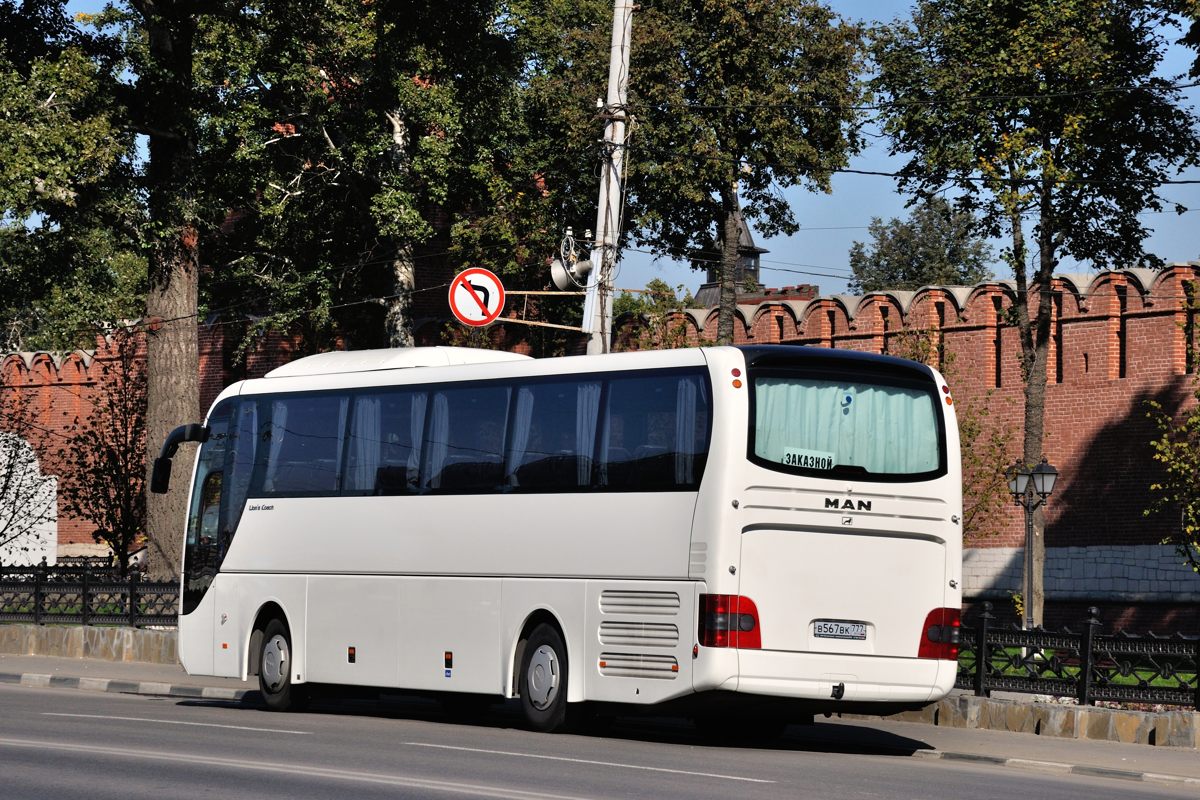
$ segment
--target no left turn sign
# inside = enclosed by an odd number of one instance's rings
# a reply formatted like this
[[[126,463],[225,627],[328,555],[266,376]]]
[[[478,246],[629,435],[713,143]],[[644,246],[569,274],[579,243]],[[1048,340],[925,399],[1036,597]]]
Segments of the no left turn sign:
[[[499,278],[489,270],[481,268],[471,268],[459,273],[452,282],[449,291],[449,305],[454,316],[465,325],[478,327],[488,325],[497,319],[503,310],[505,299],[504,288]]]

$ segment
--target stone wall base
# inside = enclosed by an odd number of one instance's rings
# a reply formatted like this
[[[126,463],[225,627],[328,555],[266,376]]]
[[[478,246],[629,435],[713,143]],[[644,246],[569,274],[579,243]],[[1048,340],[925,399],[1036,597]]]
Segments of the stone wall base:
[[[1200,713],[1185,710],[1152,712],[983,698],[957,693],[922,709],[893,716],[888,719],[953,727],[1008,731],[1060,738],[1103,740],[1127,743],[1200,749]]]
[[[114,661],[178,664],[176,634],[175,630],[150,630],[124,627],[12,624],[0,625],[0,653],[10,654],[102,659]]]

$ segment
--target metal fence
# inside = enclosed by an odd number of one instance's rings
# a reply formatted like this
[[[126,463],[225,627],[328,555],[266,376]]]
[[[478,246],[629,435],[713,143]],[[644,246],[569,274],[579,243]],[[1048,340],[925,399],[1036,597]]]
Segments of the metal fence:
[[[1099,701],[1191,706],[1200,711],[1200,683],[1196,673],[1200,660],[1200,637],[1115,634],[1101,634],[1097,608],[1092,607],[1078,634],[1066,628],[1059,632],[996,626],[991,603],[985,603],[975,625],[962,627],[956,688],[972,690],[979,696],[988,696],[993,690],[1076,698],[1080,704],[1089,705]]]
[[[83,567],[51,567],[40,565],[29,567],[0,567],[0,622],[22,622],[38,624],[127,625],[138,627],[149,625],[174,626],[177,620],[179,584],[174,582],[164,583],[145,581],[135,572],[124,578],[115,570]]]

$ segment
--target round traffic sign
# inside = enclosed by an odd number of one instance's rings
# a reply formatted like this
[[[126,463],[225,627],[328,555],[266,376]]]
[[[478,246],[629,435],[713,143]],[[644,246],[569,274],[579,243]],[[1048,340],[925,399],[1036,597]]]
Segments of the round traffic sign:
[[[504,308],[505,294],[503,286],[499,278],[489,270],[481,268],[471,268],[459,273],[451,283],[449,291],[449,303],[451,311],[458,320],[466,325],[478,327],[490,324],[498,318]]]

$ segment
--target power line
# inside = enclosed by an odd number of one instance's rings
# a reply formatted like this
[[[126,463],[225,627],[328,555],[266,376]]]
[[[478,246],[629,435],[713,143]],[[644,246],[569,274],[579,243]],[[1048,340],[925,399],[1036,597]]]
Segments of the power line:
[[[1153,91],[1162,92],[1183,90],[1200,86],[1200,81],[1161,85],[1154,83],[1136,86],[1109,86],[1067,91],[1032,94],[998,94],[918,99],[898,99],[883,103],[839,106],[828,103],[779,102],[775,103],[742,103],[734,104],[679,102],[649,103],[633,102],[629,104],[635,111],[638,107],[660,109],[682,108],[692,110],[735,110],[765,108],[789,108],[811,110],[876,112],[915,106],[920,107],[976,103],[1006,102],[1032,100],[1048,100],[1111,94],[1130,93],[1138,91]]]

